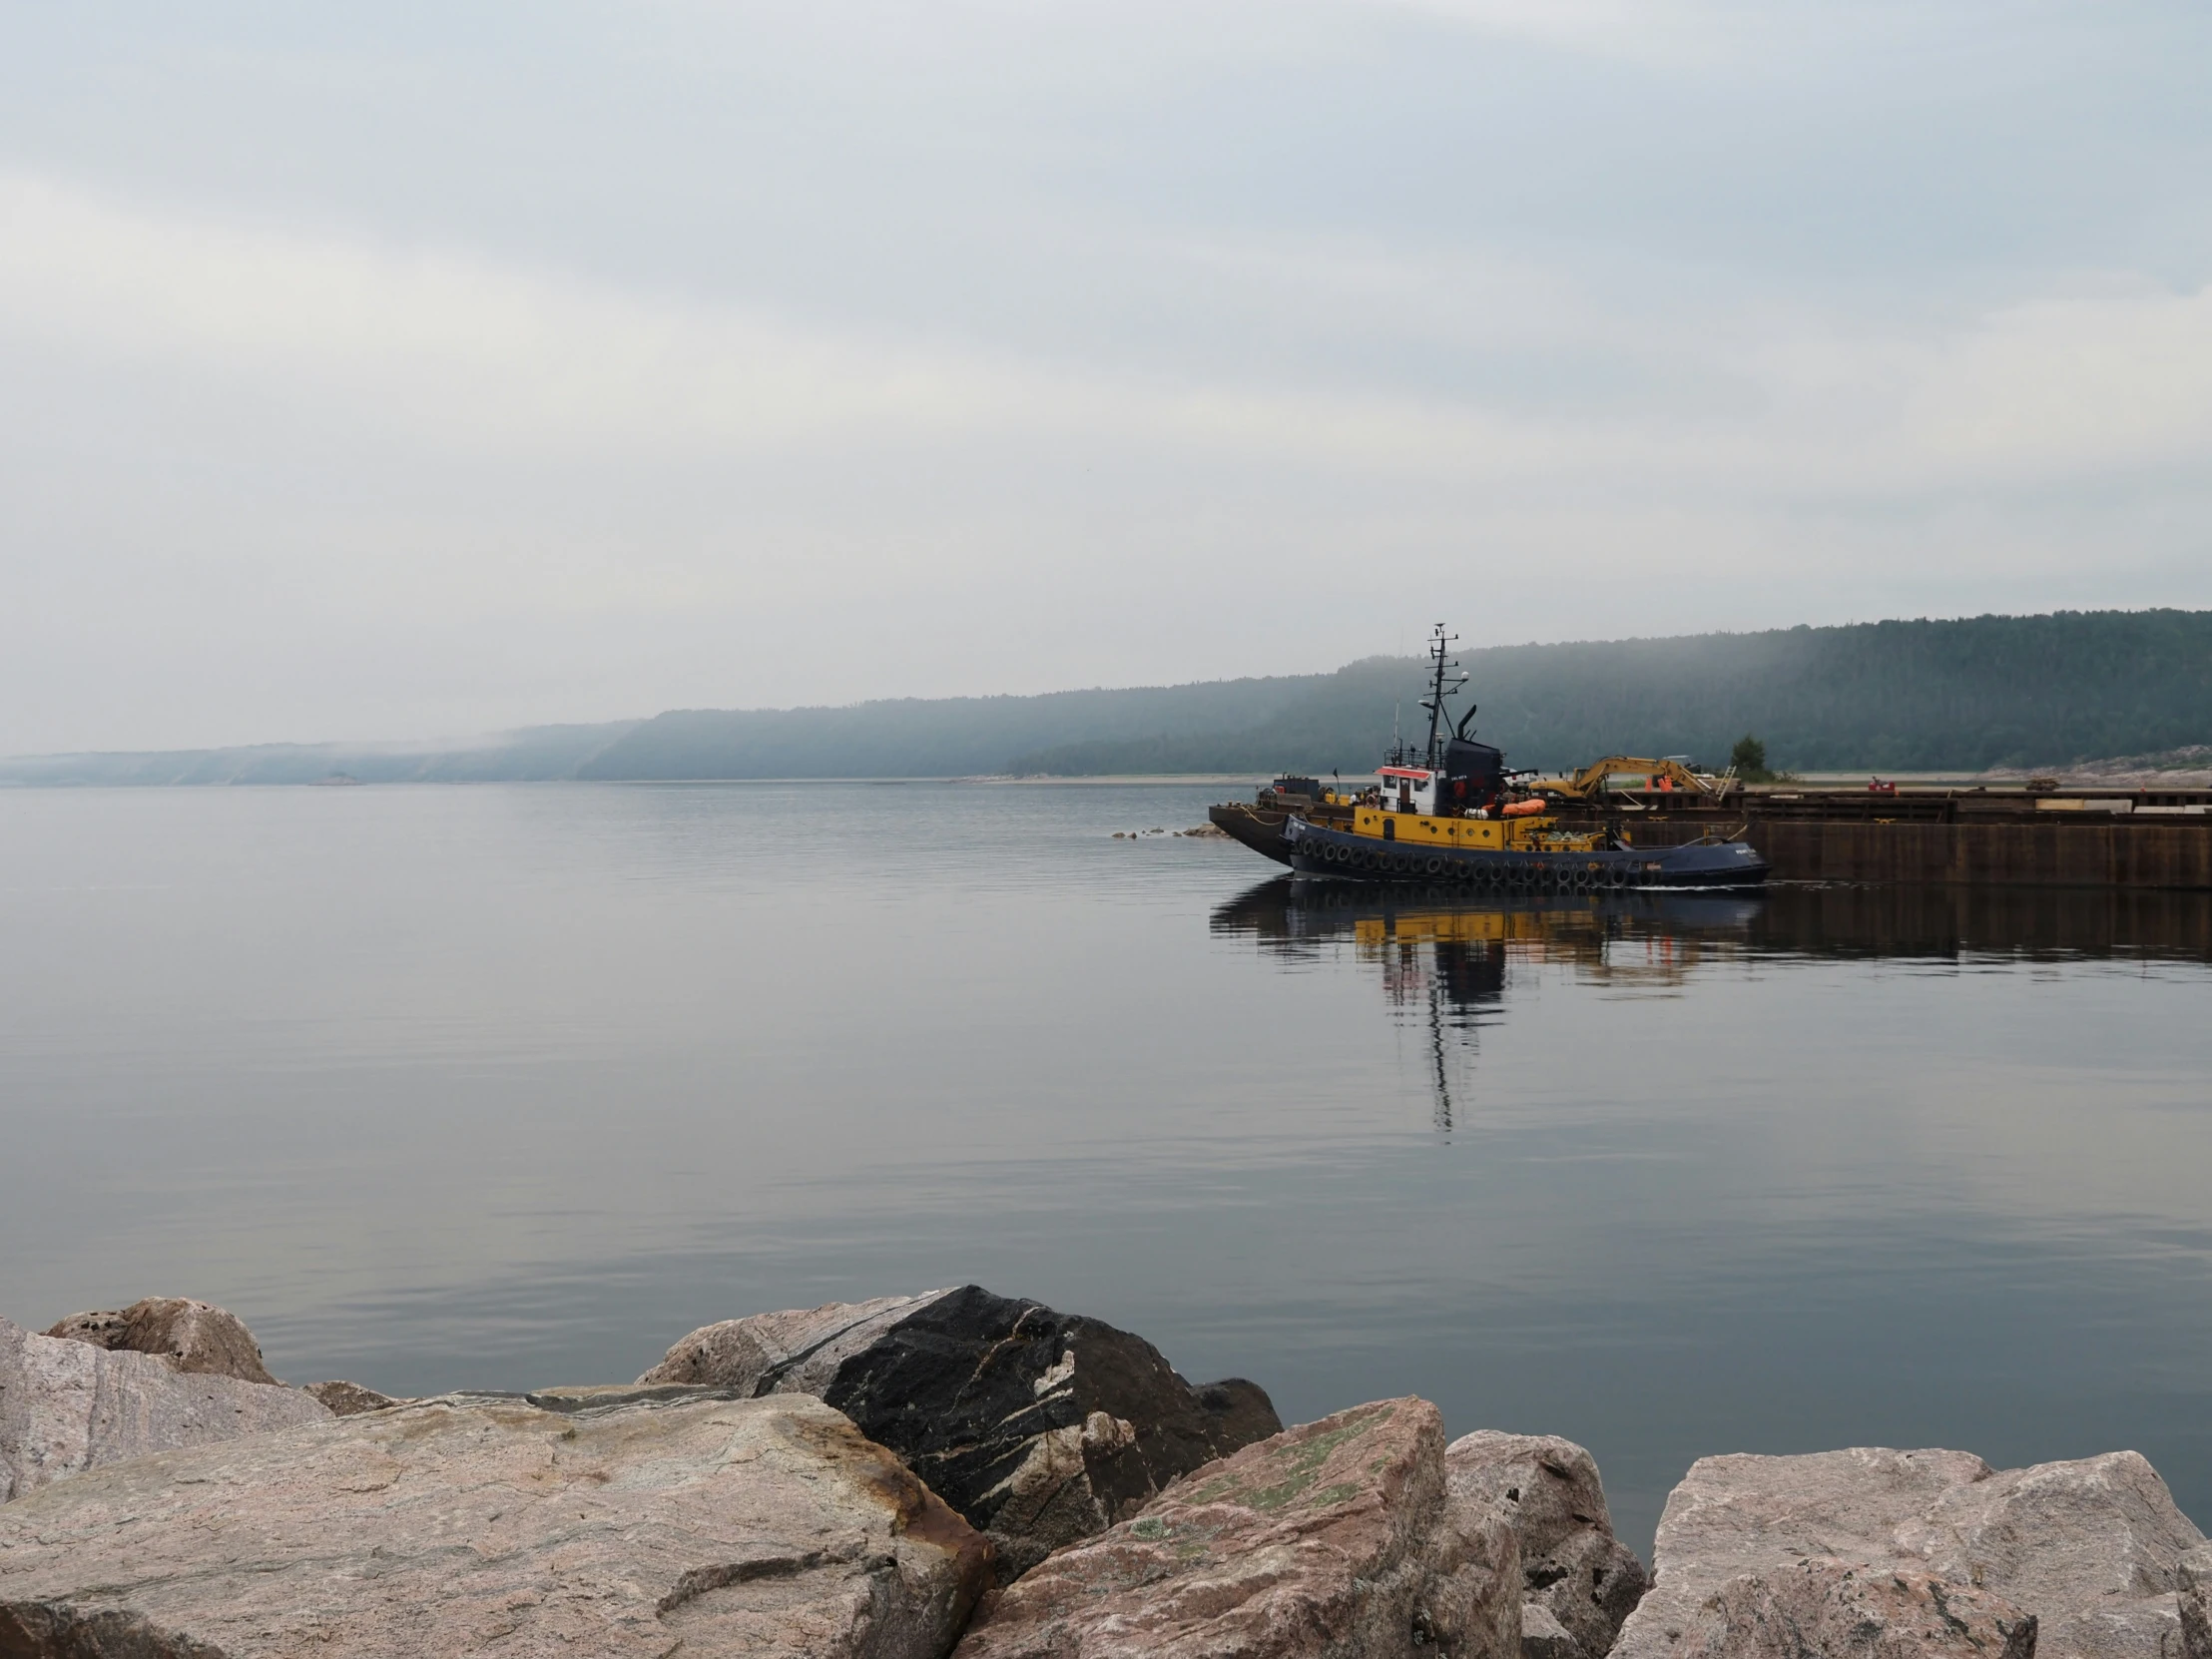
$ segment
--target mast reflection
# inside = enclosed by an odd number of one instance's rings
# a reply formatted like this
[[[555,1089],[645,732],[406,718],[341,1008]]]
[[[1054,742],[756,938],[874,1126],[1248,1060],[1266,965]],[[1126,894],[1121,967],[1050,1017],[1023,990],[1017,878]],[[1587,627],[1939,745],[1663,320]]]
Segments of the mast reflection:
[[[1455,1051],[1474,1047],[1481,1026],[1502,1017],[1516,964],[1564,964],[1585,979],[1638,989],[1665,989],[1709,961],[1752,958],[1777,963],[1880,956],[1931,964],[2095,958],[2212,963],[2212,893],[2127,890],[1815,884],[1772,885],[1760,892],[1656,892],[1470,900],[1463,889],[1322,881],[1283,876],[1259,883],[1213,910],[1210,929],[1216,936],[1248,938],[1262,952],[1292,961],[1320,958],[1351,942],[1361,963],[1378,967],[1392,1014],[1422,1029],[1437,1128],[1449,1131],[1457,1111],[1450,1060]]]

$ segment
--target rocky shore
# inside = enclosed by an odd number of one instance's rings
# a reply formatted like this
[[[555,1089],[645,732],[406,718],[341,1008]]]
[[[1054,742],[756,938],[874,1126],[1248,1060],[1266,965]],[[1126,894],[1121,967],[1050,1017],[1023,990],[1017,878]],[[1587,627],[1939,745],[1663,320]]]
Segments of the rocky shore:
[[[1256,1382],[1188,1383],[1148,1342],[1103,1323],[971,1286],[731,1320],[690,1333],[634,1382],[400,1400],[340,1380],[291,1388],[271,1376],[248,1327],[220,1308],[175,1297],[66,1318],[38,1335],[0,1319],[0,1655],[8,1659],[390,1659],[471,1655],[802,1655],[832,1659],[1396,1659],[1429,1654],[1480,1659],[2212,1659],[2212,1550],[2145,1459],[2130,1451],[2000,1472],[1964,1451],[1856,1448],[1798,1456],[1715,1455],[1696,1462],[1668,1500],[1650,1570],[1614,1536],[1596,1462],[1568,1439],[1483,1430],[1447,1442],[1436,1407],[1415,1397],[1370,1401],[1288,1428]]]

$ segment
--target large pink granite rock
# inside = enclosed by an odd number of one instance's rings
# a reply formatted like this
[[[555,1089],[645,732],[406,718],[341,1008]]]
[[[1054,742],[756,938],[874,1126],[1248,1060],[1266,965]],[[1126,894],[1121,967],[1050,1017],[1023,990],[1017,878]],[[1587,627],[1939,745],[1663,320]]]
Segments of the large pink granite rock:
[[[2166,1659],[2179,1646],[2179,1562],[2205,1537],[2179,1509],[2152,1464],[2131,1450],[2001,1472],[1945,1493],[1926,1515],[1904,1524],[1895,1535],[1904,1555],[1954,1581],[1985,1586],[2039,1617],[2038,1651],[2047,1659],[2079,1655]]]
[[[1485,1506],[1455,1502],[1445,1488],[1441,1418],[1427,1401],[1404,1398],[1372,1403],[1288,1430],[1196,1471],[1103,1535],[1060,1550],[1003,1591],[962,1640],[955,1659],[1407,1659],[1417,1654],[1462,1659],[1514,1659],[1519,1647],[1520,1580],[1517,1548],[1510,1525]]]
[[[1718,1591],[1744,1574],[1766,1574],[1806,1558],[1832,1558],[1856,1567],[1924,1573],[1994,1594],[2037,1621],[2036,1648],[2042,1659],[2175,1659],[2183,1641],[2177,1599],[2180,1559],[2203,1540],[2146,1460],[2128,1451],[1998,1473],[1976,1457],[1956,1451],[1857,1448],[1798,1457],[1728,1456],[1701,1459],[1671,1494],[1658,1531],[1654,1585],[1623,1628],[1614,1653],[1621,1659],[1678,1659],[1710,1639]]]
[[[0,1318],[0,1504],[93,1469],[140,1455],[329,1420],[330,1411],[301,1391],[210,1374],[181,1374],[165,1359],[34,1334]]]
[[[1712,1595],[1686,1652],[1693,1659],[2034,1659],[2038,1621],[1997,1596],[1924,1571],[1870,1567],[1817,1556],[1727,1581]]]
[[[444,1659],[489,1654],[525,1659],[665,1659],[674,1654],[788,1655],[798,1659],[940,1659],[987,1578],[987,1545],[890,1455],[862,1438],[842,1415],[804,1395],[742,1401],[708,1394],[633,1402],[603,1389],[590,1401],[548,1411],[518,1399],[448,1397],[278,1433],[151,1456],[91,1472],[0,1509],[0,1652],[22,1659]]]
[[[1523,1580],[1523,1659],[1603,1659],[1649,1582],[1641,1561],[1615,1539],[1597,1465],[1586,1448],[1560,1437],[1476,1431],[1451,1442],[1445,1453],[1447,1487],[1456,1499],[1491,1505],[1511,1523],[1518,1540]]]
[[[122,1310],[81,1313],[60,1320],[45,1333],[48,1337],[82,1342],[113,1351],[129,1351],[167,1359],[180,1373],[226,1377],[276,1386],[279,1382],[267,1371],[259,1345],[244,1322],[218,1306],[183,1298],[148,1298]]]

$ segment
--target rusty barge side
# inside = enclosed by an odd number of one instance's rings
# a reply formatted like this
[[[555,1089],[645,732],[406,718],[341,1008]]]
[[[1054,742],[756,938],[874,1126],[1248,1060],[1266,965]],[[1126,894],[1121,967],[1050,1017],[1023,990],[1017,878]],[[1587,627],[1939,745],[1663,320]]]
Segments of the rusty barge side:
[[[1768,858],[1779,878],[1901,882],[1939,882],[2212,889],[2212,819],[2181,825],[2120,824],[1856,823],[1797,818],[1753,819],[1746,837]]]
[[[1856,791],[1751,791],[1731,794],[1720,802],[1636,799],[1605,815],[1646,844],[1665,844],[1706,832],[1718,825],[1737,827],[1772,866],[1775,879],[2187,889],[2212,889],[2212,791],[2080,787],[2057,794],[2022,791],[1902,789],[1895,795]]]

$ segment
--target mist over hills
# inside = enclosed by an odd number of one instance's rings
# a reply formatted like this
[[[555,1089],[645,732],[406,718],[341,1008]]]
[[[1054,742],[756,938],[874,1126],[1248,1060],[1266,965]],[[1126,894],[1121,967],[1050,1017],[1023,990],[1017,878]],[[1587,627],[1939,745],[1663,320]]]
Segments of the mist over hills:
[[[0,760],[0,786],[44,787],[314,784],[340,774],[362,783],[489,782],[547,781],[574,778],[580,765],[641,723],[627,721],[604,724],[548,726],[444,743],[332,744],[273,744],[202,750],[57,754]]]
[[[2212,612],[2160,610],[1912,621],[1654,639],[1483,648],[1459,654],[1479,710],[1473,730],[1519,765],[1556,769],[1611,753],[1682,754],[1718,766],[1737,737],[1757,733],[1777,768],[1900,771],[2054,765],[2212,742]],[[313,783],[335,772],[366,782],[928,777],[1372,770],[1389,743],[1394,718],[1414,734],[1425,665],[1418,659],[1371,658],[1325,674],[1012,697],[877,701],[844,707],[758,711],[672,711],[647,720],[538,728],[451,745],[278,745],[205,751],[36,757],[0,762],[0,785]]]
[[[1070,745],[1130,745],[1158,735],[1246,731],[1266,721],[1284,698],[1303,695],[1327,677],[1306,676],[1199,683],[1173,687],[1072,691],[1037,696],[879,701],[845,707],[744,712],[674,711],[639,724],[580,767],[577,777],[606,780],[843,777],[951,777],[1004,774],[1017,757]]]
[[[1920,621],[1617,641],[1485,648],[1459,654],[1478,711],[1474,731],[1519,765],[1555,769],[1613,754],[1685,755],[1717,768],[1740,735],[1758,734],[1777,768],[1903,771],[2038,766],[2202,744],[2212,732],[2212,613],[2165,610]],[[1374,659],[1350,665],[1297,694],[1251,730],[1154,735],[1131,743],[1072,742],[1016,757],[1011,770],[1072,775],[1178,771],[1371,770],[1388,743],[1394,708],[1408,733],[1424,719],[1417,707],[1424,665],[1400,659]]]

